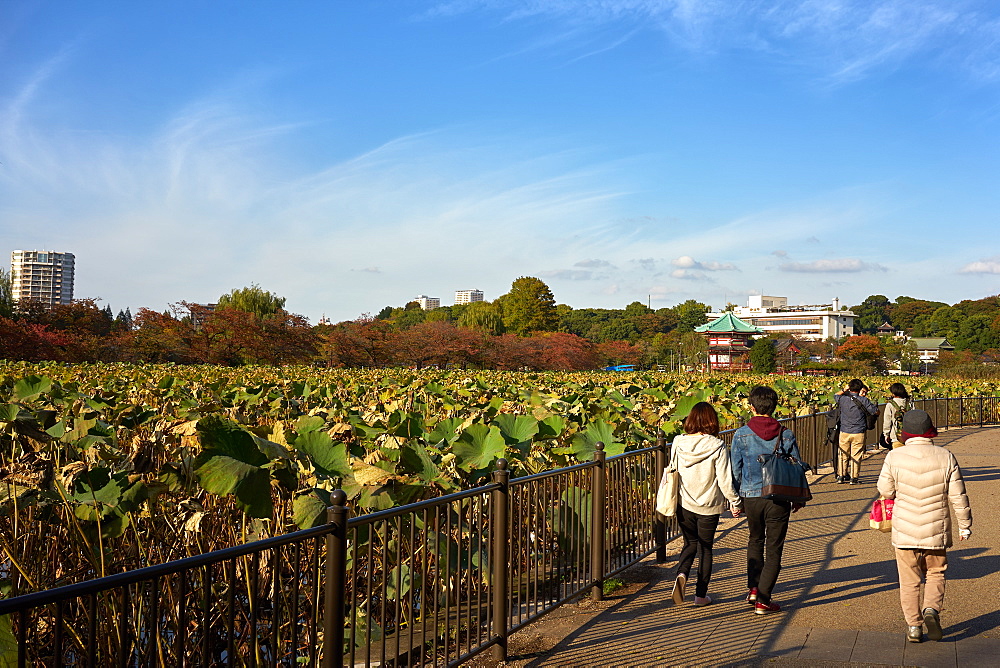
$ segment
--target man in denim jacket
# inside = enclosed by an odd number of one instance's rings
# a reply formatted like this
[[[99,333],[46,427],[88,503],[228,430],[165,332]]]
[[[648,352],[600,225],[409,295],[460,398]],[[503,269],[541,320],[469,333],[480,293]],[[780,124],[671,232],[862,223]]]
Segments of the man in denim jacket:
[[[771,594],[781,568],[781,558],[790,515],[801,507],[788,502],[761,498],[763,483],[763,466],[758,460],[759,455],[773,453],[780,434],[782,448],[796,458],[800,457],[794,434],[780,425],[772,416],[777,406],[778,396],[773,387],[757,386],[750,391],[749,401],[755,415],[748,424],[735,431],[731,451],[731,456],[735,488],[742,499],[749,530],[749,539],[747,551],[749,591],[746,600],[753,605],[756,615],[780,611],[780,606],[772,601]]]

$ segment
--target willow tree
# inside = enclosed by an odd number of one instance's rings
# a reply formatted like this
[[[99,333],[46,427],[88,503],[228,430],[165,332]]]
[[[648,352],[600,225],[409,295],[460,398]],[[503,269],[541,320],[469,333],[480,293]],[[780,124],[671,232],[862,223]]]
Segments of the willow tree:
[[[503,312],[497,304],[492,302],[483,301],[481,302],[472,302],[466,306],[458,320],[457,324],[461,327],[481,331],[493,335],[498,335],[504,333]]]
[[[239,289],[235,289],[219,298],[217,304],[218,309],[229,308],[253,314],[263,318],[273,315],[284,308],[286,299],[264,290],[256,284],[251,284],[251,286]]]

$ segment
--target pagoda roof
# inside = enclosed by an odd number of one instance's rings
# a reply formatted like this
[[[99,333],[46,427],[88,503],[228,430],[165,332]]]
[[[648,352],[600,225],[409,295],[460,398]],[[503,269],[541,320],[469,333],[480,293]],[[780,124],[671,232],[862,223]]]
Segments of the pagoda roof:
[[[748,333],[755,334],[764,333],[758,328],[749,324],[735,316],[732,312],[727,312],[712,322],[694,328],[696,332],[725,333]]]

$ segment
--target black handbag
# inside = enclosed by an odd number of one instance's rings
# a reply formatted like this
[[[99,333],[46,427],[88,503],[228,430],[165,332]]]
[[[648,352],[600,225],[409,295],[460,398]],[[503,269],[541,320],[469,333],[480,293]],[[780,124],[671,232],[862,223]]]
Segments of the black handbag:
[[[873,415],[854,395],[848,395],[859,410],[865,417],[866,427],[868,431],[875,429],[877,425],[878,414],[877,410]]]
[[[779,434],[773,453],[758,455],[758,461],[762,464],[763,478],[763,484],[761,494],[762,498],[785,501],[803,505],[810,500],[812,496],[806,476],[808,466],[783,449],[783,430]]]

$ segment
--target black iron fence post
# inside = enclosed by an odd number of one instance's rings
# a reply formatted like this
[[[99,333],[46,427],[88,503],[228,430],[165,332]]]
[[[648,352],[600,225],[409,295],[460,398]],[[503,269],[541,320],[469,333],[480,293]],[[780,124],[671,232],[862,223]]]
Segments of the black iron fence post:
[[[344,664],[345,604],[348,509],[346,505],[347,496],[343,490],[334,490],[331,494],[331,506],[327,510],[328,523],[334,527],[326,538],[326,560],[324,592],[323,641],[322,668],[342,668]]]
[[[979,398],[979,425],[982,429],[984,422],[984,399],[981,395]]]
[[[510,474],[507,460],[502,458],[497,461],[497,468],[492,473],[492,481],[501,486],[491,493],[492,520],[490,524],[492,564],[492,633],[497,640],[493,650],[493,659],[499,662],[507,660],[507,650],[509,596],[507,579],[509,558],[508,549],[510,537],[509,514],[509,486]]]
[[[591,575],[594,584],[592,590],[592,600],[603,600],[603,592],[605,557],[605,468],[606,454],[604,450],[605,444],[598,441],[592,459],[598,464],[591,469],[593,473],[592,498]]]
[[[653,505],[654,538],[656,546],[656,560],[660,563],[666,562],[666,525],[664,516],[656,511],[656,500],[659,487],[667,461],[666,454],[667,445],[664,431],[660,428],[657,434],[653,486],[652,491]]]

